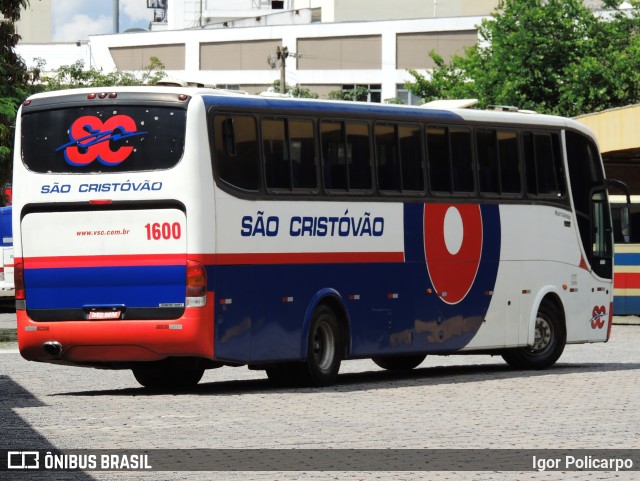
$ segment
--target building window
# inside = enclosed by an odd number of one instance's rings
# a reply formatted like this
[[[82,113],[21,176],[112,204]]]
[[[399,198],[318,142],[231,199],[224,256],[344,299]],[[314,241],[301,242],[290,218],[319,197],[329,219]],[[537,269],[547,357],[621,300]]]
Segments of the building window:
[[[396,97],[401,100],[402,100],[405,105],[421,105],[423,102],[422,98],[417,96],[405,88],[403,84],[396,84]]]
[[[374,103],[382,103],[382,91],[381,84],[350,84],[348,85],[343,85],[341,90],[352,90],[358,87],[362,87],[368,90],[366,101]]]

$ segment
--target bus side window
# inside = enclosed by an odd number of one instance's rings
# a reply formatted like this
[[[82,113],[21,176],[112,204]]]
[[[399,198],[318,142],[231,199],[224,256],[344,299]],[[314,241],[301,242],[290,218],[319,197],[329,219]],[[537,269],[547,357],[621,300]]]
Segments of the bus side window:
[[[469,129],[465,128],[457,128],[451,127],[450,132],[451,162],[451,169],[453,184],[453,193],[472,193],[474,189],[473,156],[472,151],[471,133]]]
[[[309,120],[275,119],[263,119],[261,124],[266,183],[268,188],[292,191],[299,189],[311,190],[317,188],[317,174],[313,122]]]
[[[424,165],[421,128],[417,125],[399,125],[398,130],[402,178],[402,191],[408,191],[419,192],[424,191]]]
[[[562,161],[560,151],[560,142],[557,134],[542,134],[525,132],[523,136],[525,163],[527,178],[527,191],[530,196],[563,197],[566,193]]]
[[[291,168],[289,160],[288,147],[286,144],[285,129],[285,119],[263,119],[261,124],[263,152],[265,165],[266,186],[271,189],[291,189]]]
[[[290,120],[288,123],[288,135],[292,173],[292,187],[295,189],[317,189],[318,185],[317,176],[317,172],[316,151],[314,133],[314,123],[310,120]]]
[[[558,150],[555,146],[551,135],[535,135],[534,138],[536,154],[536,165],[538,185],[538,193],[559,196],[563,195],[563,190],[561,186],[561,178],[560,159]]]
[[[390,125],[376,124],[374,128],[374,134],[376,150],[377,170],[378,186],[381,191],[401,191],[402,186],[401,181],[399,153],[396,138],[396,126]]]
[[[372,186],[371,163],[369,132],[369,125],[365,123],[345,122],[346,130],[346,145],[348,168],[348,176],[349,190],[370,190]]]
[[[479,182],[479,190],[483,193],[496,194],[500,192],[500,188],[499,167],[497,145],[497,136],[495,130],[481,129],[476,130],[476,140]]]
[[[451,168],[449,158],[449,148],[448,129],[443,127],[428,126],[427,129],[427,145],[429,181],[431,190],[435,192],[446,193],[451,193]]]
[[[503,194],[520,194],[522,190],[521,187],[521,166],[518,145],[518,139],[516,131],[498,131],[498,149],[500,161],[500,170],[501,188]]]
[[[259,155],[256,121],[253,116],[245,115],[236,115],[230,116],[222,114],[214,116],[214,168],[221,180],[235,187],[245,190],[258,191],[260,187],[260,178]]]
[[[518,149],[517,135],[515,131],[508,131],[488,129],[477,129],[476,134],[476,142],[478,158],[479,186],[482,193],[493,194],[517,194],[521,193],[520,180],[520,165]]]
[[[342,122],[324,121],[321,124],[321,141],[325,187],[330,190],[347,190],[347,185],[346,156],[343,137],[343,127]]]
[[[372,183],[368,125],[364,123],[333,121],[322,121],[321,126],[321,146],[323,161],[325,187],[329,190],[349,191],[354,190],[371,190]]]
[[[375,135],[378,183],[379,189],[383,191],[400,192],[404,191],[417,192],[424,190],[424,172],[423,167],[421,130],[419,126],[415,125],[375,124]]]
[[[427,126],[427,152],[429,179],[430,186],[432,191],[437,193],[460,194],[458,193],[468,194],[474,191],[473,157],[471,139],[471,132],[468,128],[456,127]]]

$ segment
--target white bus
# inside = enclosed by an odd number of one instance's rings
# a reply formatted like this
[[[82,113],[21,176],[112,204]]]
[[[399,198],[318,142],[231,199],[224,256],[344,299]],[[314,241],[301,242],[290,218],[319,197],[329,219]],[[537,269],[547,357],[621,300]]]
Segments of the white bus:
[[[207,89],[127,88],[73,90],[34,95],[23,103],[17,119],[13,186],[16,292],[20,351],[26,360],[132,370],[137,380],[146,387],[183,387],[198,383],[205,369],[228,365],[262,369],[277,384],[328,385],[335,382],[342,360],[369,357],[385,369],[412,369],[430,354],[474,353],[499,354],[515,368],[538,369],[554,365],[566,343],[607,342],[611,326],[613,238],[606,179],[594,137],[583,125],[565,118],[514,112],[442,109],[236,95]]]

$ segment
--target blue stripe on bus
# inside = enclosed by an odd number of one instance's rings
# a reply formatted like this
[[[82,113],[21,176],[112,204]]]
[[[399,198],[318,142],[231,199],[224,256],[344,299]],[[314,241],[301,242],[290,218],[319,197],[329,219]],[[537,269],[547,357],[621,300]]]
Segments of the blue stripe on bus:
[[[412,117],[416,119],[436,118],[461,120],[461,117],[449,111],[433,109],[409,108],[395,107],[391,105],[384,105],[376,103],[354,102],[346,104],[339,103],[284,99],[260,98],[240,96],[203,96],[206,107],[235,107],[251,109],[271,109],[271,111],[297,111],[330,113],[334,116],[341,113],[379,114],[391,117],[395,116]]]
[[[613,309],[614,315],[637,315],[640,311],[640,296],[614,296],[614,305]]]
[[[629,266],[640,265],[640,253],[616,253],[614,257],[614,265]]]
[[[164,303],[185,303],[185,290],[186,268],[183,264],[176,266],[132,266],[110,267],[25,269],[24,280],[27,291],[27,308],[36,309],[48,309],[79,308],[85,305],[124,305],[128,307],[156,307]]]
[[[0,247],[10,247],[13,245],[12,222],[12,206],[9,206],[0,208]]]

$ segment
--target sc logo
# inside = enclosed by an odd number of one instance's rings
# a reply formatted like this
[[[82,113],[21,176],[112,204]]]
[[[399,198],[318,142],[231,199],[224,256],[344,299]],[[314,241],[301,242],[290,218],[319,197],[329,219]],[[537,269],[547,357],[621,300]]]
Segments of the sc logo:
[[[56,152],[64,150],[65,160],[72,166],[85,166],[97,159],[101,163],[108,166],[114,166],[120,164],[130,155],[134,148],[133,146],[121,146],[115,150],[111,150],[110,141],[121,140],[130,137],[146,134],[148,132],[137,132],[136,122],[129,116],[125,115],[115,115],[104,122],[96,116],[82,116],[74,121],[69,131],[70,142],[57,148]]]
[[[35,451],[9,451],[7,461],[7,469],[39,469],[39,452]]]

